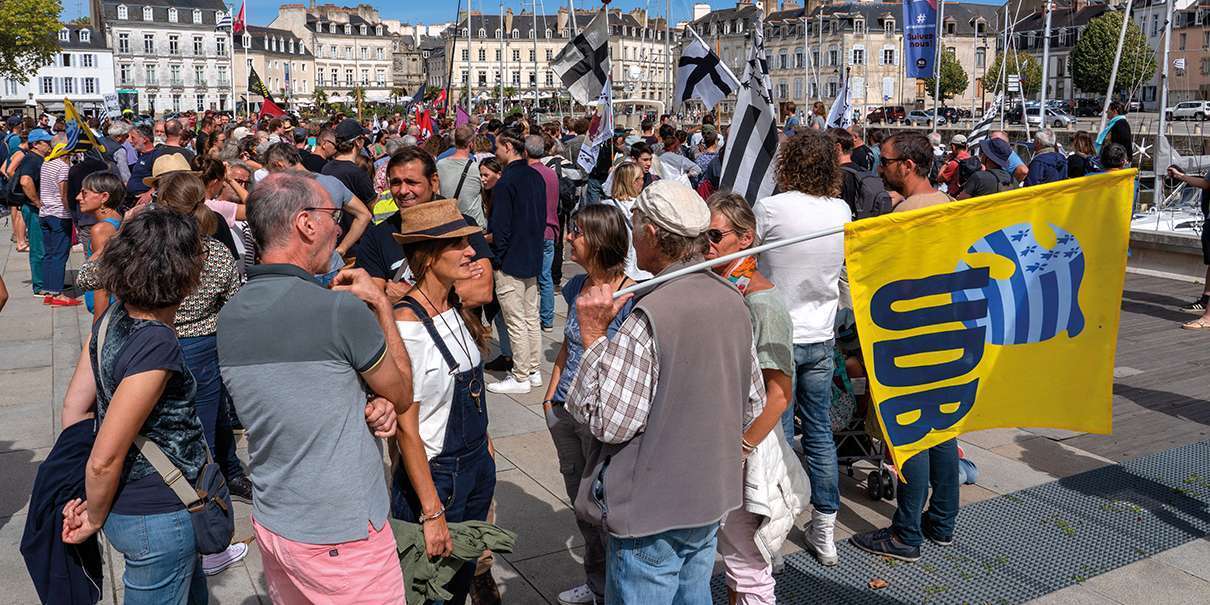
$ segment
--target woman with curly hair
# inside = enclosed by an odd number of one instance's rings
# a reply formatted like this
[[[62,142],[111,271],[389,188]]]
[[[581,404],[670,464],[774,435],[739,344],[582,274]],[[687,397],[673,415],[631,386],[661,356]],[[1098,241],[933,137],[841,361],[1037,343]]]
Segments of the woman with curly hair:
[[[839,233],[763,252],[757,259],[760,269],[782,294],[793,324],[795,379],[795,404],[803,423],[802,442],[811,489],[812,519],[807,532],[809,548],[824,565],[836,565],[837,557],[833,534],[839,504],[837,459],[829,414],[833,368],[833,327],[839,301],[839,280],[844,261],[843,236]],[[834,145],[824,131],[809,129],[792,136],[780,146],[776,164],[776,179],[781,193],[756,201],[754,207],[757,241],[776,241],[840,226],[852,219],[849,206],[838,197],[841,174]]]

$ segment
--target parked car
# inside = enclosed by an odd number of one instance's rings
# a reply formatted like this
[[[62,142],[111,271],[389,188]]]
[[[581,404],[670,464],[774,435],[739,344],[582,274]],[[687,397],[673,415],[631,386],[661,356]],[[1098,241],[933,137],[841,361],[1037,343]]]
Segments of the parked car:
[[[1046,125],[1056,128],[1064,128],[1072,126],[1076,122],[1075,118],[1063,112],[1048,108],[1046,112]],[[1037,107],[1026,109],[1025,114],[1030,125],[1036,127],[1041,125],[1040,111]]]
[[[1135,100],[1130,100],[1127,105],[1127,112],[1142,112],[1142,105],[1141,101]]]
[[[903,120],[906,114],[906,109],[902,106],[885,106],[878,107],[870,111],[866,118],[867,122],[872,124],[879,123],[888,123],[899,122]]]
[[[933,118],[931,110],[926,111],[918,110],[911,110],[907,115],[904,121],[908,124],[914,126],[931,126],[933,122]],[[939,126],[946,123],[943,114],[938,121]]]
[[[1210,101],[1188,101],[1179,103],[1173,107],[1169,107],[1166,111],[1166,116],[1168,120],[1187,120],[1191,119],[1201,121],[1206,119],[1210,114]]]

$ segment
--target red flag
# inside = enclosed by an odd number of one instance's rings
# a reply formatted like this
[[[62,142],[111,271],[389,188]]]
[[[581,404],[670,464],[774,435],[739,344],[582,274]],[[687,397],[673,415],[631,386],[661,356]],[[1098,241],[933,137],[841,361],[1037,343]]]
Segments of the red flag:
[[[265,97],[261,104],[260,111],[257,117],[269,117],[274,118],[286,115],[286,112],[280,107],[269,97]]]
[[[440,105],[445,101],[446,97],[446,89],[442,88],[432,104],[433,108]]]
[[[244,0],[240,10],[233,22],[233,33],[239,33],[246,30],[246,0]]]

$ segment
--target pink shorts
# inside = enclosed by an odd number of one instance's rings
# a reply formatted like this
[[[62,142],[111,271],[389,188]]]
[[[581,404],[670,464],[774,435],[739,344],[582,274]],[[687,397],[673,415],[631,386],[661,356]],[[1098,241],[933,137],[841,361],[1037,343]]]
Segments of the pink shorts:
[[[338,544],[316,545],[292,541],[277,535],[252,519],[254,531],[262,555],[264,572],[272,602],[279,605],[310,604],[401,604],[405,602],[404,582],[394,539],[389,523],[378,531],[369,523],[368,538]]]

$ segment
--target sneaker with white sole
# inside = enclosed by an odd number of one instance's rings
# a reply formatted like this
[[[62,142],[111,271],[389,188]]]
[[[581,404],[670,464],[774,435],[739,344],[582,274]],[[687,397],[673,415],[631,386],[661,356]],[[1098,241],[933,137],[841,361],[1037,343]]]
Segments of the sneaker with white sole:
[[[504,379],[487,385],[486,387],[489,392],[503,394],[520,394],[529,393],[533,388],[530,380],[518,380],[510,374]]]
[[[529,374],[529,384],[533,387],[541,387],[543,383],[541,371],[536,371]]]
[[[834,532],[837,513],[824,514],[813,510],[811,520],[807,529],[807,545],[817,560],[824,566],[836,566],[838,561],[838,555],[834,540]]]
[[[248,544],[241,542],[230,544],[224,552],[202,556],[203,573],[207,576],[212,576],[221,573],[221,572],[244,559],[248,553]]]
[[[597,600],[594,594],[586,583],[560,593],[558,596],[558,602],[562,605],[595,605]]]

